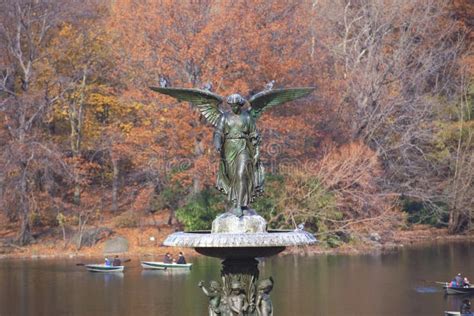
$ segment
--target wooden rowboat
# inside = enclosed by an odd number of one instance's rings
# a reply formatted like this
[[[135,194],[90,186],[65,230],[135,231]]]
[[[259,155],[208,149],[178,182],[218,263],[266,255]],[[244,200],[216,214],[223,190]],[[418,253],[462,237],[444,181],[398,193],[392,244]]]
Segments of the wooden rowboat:
[[[85,267],[86,267],[88,271],[92,272],[109,273],[114,273],[123,272],[124,268],[124,266],[107,266],[104,264],[86,264]]]
[[[445,316],[461,316],[461,313],[456,311],[445,311]]]
[[[141,264],[144,269],[156,269],[160,270],[169,269],[191,269],[192,265],[192,263],[181,264],[173,263],[156,262],[146,261],[141,261]]]
[[[444,289],[446,294],[450,295],[463,294],[474,294],[474,286],[466,287],[455,287],[443,286],[443,290]]]

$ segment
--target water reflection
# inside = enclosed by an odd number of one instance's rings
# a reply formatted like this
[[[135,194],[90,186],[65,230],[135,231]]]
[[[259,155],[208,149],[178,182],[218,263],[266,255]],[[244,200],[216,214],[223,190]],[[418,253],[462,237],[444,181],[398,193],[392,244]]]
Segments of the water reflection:
[[[465,299],[469,299],[470,300],[472,299],[472,295],[470,294],[466,294],[468,295],[447,295],[445,296],[446,302],[446,306],[447,306],[446,310],[455,311],[459,311],[462,304]]]
[[[142,276],[145,277],[151,277],[149,278],[156,277],[164,277],[168,275],[168,271],[164,270],[143,270],[141,273]]]
[[[472,242],[446,245],[436,245],[415,249],[406,249],[395,253],[358,256],[289,256],[266,259],[260,263],[260,278],[274,277],[276,283],[271,295],[277,315],[326,315],[330,316],[349,315],[388,316],[411,315],[422,316],[443,315],[444,310],[458,310],[465,296],[445,296],[440,285],[435,282],[449,280],[459,272],[474,279],[474,248]],[[144,270],[134,261],[128,265],[124,273],[110,274],[90,273],[70,260],[41,261],[13,260],[0,260],[0,316],[73,315],[83,316],[125,315],[171,315],[175,316],[206,315],[208,301],[196,285],[201,280],[220,280],[220,260],[200,257],[192,260],[193,269]]]
[[[95,280],[93,281],[97,284],[102,284],[106,287],[111,286],[119,286],[123,283],[124,273],[88,273],[89,276]]]
[[[149,269],[145,269],[142,271],[142,275],[146,276],[147,275],[186,275],[191,273],[191,270],[189,269],[173,269],[157,270]]]

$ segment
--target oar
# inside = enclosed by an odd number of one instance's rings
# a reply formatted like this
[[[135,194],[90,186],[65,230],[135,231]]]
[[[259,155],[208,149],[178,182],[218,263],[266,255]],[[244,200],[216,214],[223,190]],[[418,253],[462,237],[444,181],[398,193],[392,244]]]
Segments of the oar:
[[[131,261],[131,259],[126,259],[122,261],[122,263],[126,263]],[[81,263],[76,263],[76,266],[84,266],[87,264]]]
[[[436,281],[435,281],[424,279],[418,278],[417,280],[422,282],[429,283],[433,283],[445,285],[450,282]]]

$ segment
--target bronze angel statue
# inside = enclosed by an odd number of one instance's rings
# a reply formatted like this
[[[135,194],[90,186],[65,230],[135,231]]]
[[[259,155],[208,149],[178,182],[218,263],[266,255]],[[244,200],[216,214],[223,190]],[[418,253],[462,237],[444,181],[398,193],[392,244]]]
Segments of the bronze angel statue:
[[[217,189],[227,195],[227,199],[231,206],[231,212],[240,217],[247,211],[253,199],[264,191],[264,169],[260,159],[259,145],[261,140],[255,123],[261,115],[263,111],[277,105],[303,97],[311,93],[315,89],[311,87],[264,90],[252,96],[247,100],[238,94],[231,94],[226,99],[210,91],[192,88],[150,87],[154,91],[170,96],[180,101],[187,101],[197,108],[210,124],[215,127],[213,139],[214,145],[221,156],[216,185]],[[226,102],[230,107],[232,111],[224,111],[219,106]]]

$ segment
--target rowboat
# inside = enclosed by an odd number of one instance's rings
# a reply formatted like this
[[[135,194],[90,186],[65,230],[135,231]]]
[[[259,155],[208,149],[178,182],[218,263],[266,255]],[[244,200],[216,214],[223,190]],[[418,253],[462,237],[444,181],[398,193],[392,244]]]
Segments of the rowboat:
[[[446,294],[450,295],[461,294],[474,294],[474,286],[466,287],[457,287],[443,286],[443,290],[444,289]]]
[[[87,265],[83,265],[86,267],[88,271],[93,272],[110,273],[114,273],[123,272],[124,268],[124,266],[107,266],[104,264],[85,264]]]
[[[445,316],[470,316],[474,315],[473,313],[463,314],[460,313],[462,312],[454,311],[445,311]]]
[[[141,261],[141,264],[144,269],[156,269],[160,270],[167,269],[191,269],[192,263],[181,264],[175,263],[154,262],[148,261]]]
[[[157,262],[147,262],[143,261],[142,260],[141,265],[144,269],[162,270],[166,270],[168,268],[158,264],[155,263]]]

